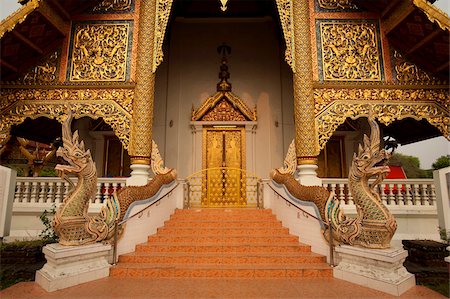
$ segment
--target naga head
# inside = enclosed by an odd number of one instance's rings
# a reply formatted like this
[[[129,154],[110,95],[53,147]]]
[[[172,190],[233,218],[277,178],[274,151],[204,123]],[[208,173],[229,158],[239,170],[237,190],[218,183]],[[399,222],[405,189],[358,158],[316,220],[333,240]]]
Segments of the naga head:
[[[368,178],[376,176],[384,178],[390,171],[389,167],[386,165],[391,155],[384,149],[380,149],[380,133],[378,125],[370,110],[368,119],[371,130],[370,138],[365,134],[363,140],[363,145],[359,144],[358,153],[354,154],[352,163],[351,172],[359,177],[364,176]]]
[[[69,110],[67,119],[64,122],[62,126],[62,146],[58,149],[56,153],[58,157],[62,157],[69,165],[62,165],[60,164],[56,165],[55,169],[68,172],[76,173],[81,171],[87,167],[88,165],[92,164],[92,159],[91,154],[89,149],[85,150],[84,142],[79,140],[79,135],[77,130],[72,134],[71,128],[71,124],[73,117],[72,112]]]

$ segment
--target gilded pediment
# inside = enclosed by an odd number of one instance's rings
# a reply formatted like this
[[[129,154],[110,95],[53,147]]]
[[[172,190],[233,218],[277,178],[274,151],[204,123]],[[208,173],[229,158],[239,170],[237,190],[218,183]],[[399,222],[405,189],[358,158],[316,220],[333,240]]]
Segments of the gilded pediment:
[[[230,92],[217,92],[216,94],[210,97],[196,110],[193,109],[192,114],[192,121],[256,121],[256,108],[252,110],[240,99],[237,96]]]

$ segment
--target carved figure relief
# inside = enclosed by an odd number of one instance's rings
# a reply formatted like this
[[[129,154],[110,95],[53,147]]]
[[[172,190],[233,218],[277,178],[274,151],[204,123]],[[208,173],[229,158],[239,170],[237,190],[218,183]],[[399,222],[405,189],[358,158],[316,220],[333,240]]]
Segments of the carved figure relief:
[[[382,81],[379,45],[379,39],[376,25],[374,23],[342,22],[327,22],[320,22],[320,33],[322,58],[322,75],[324,80],[355,81]]]
[[[357,8],[355,4],[354,5],[354,0],[317,0],[320,8],[332,10],[342,9],[343,10],[352,9],[356,9]]]
[[[73,40],[69,81],[125,81],[127,78],[127,55],[128,51],[129,23],[99,24],[75,24]]]
[[[49,55],[42,61],[37,65],[29,70],[22,78],[12,83],[15,84],[43,85],[56,83],[58,80],[59,56],[59,52],[57,51]]]
[[[102,2],[95,7],[94,7],[93,11],[95,12],[99,11],[100,12],[106,12],[111,10],[115,12],[127,11],[131,9],[132,4],[132,0],[103,0]]]
[[[426,72],[421,69],[416,65],[406,60],[398,51],[394,50],[393,59],[394,57],[394,62],[395,76],[397,80],[401,82],[408,83],[427,82],[431,80],[435,80],[435,78],[430,77]]]

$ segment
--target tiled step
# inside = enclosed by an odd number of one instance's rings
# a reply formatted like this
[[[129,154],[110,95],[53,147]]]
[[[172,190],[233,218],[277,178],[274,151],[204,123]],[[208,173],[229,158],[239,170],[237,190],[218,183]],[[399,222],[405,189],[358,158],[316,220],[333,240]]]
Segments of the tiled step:
[[[183,210],[177,209],[174,214],[175,215],[194,215],[201,214],[208,215],[212,214],[217,215],[222,215],[226,214],[227,215],[231,214],[250,215],[256,214],[260,215],[265,214],[269,215],[273,215],[272,210],[270,209],[242,209],[238,208],[234,209],[230,208],[231,209],[220,209],[208,208],[206,209],[193,209]]]
[[[136,252],[128,254],[121,255],[118,262],[129,263],[180,264],[207,264],[220,265],[243,264],[247,265],[264,264],[288,264],[311,263],[325,263],[325,257],[314,253],[308,252],[281,253],[276,255],[272,253],[251,253],[247,254],[239,253],[194,253],[190,252],[174,253],[161,253],[155,252],[151,253],[143,252]]]
[[[255,220],[265,220],[272,221],[270,220],[276,221],[276,216],[272,215],[264,213],[265,214],[257,214],[255,213],[247,215],[245,214],[208,214],[198,213],[196,214],[175,214],[171,216],[171,220],[189,220],[194,221],[198,220],[207,221],[209,220],[214,221],[233,221],[248,220],[246,221]]]
[[[249,235],[245,236],[239,235],[229,235],[225,236],[215,235],[201,235],[203,236],[195,235],[169,236],[156,235],[148,237],[148,241],[150,244],[157,243],[183,243],[192,242],[196,244],[209,243],[221,243],[225,242],[229,244],[235,244],[233,243],[242,244],[264,243],[267,244],[278,244],[283,243],[296,244],[299,242],[298,237],[294,236],[281,236]]]
[[[162,236],[171,235],[169,236],[186,235],[195,235],[199,236],[208,235],[217,235],[221,236],[238,235],[250,236],[255,235],[264,235],[268,236],[277,235],[289,235],[289,229],[281,227],[269,228],[227,228],[229,229],[221,228],[203,228],[193,227],[189,228],[173,227],[164,227],[159,229],[158,230],[158,235]]]
[[[256,253],[254,252],[262,253],[266,253],[270,252],[274,253],[287,252],[310,252],[310,246],[303,244],[274,244],[268,245],[264,243],[247,243],[249,244],[236,243],[232,244],[228,243],[205,243],[201,244],[185,243],[145,243],[136,245],[136,252],[201,252],[205,253],[210,252],[210,253],[217,252],[215,253],[227,252]]]
[[[226,229],[241,228],[281,228],[282,226],[280,221],[250,221],[252,220],[247,221],[243,220],[244,221],[231,221],[227,222],[215,221],[204,221],[200,220],[196,221],[188,220],[181,220],[173,221],[169,220],[164,223],[167,228],[179,227],[182,228],[213,228],[218,229],[222,228]]]
[[[138,264],[132,263],[121,263],[111,268],[110,275],[117,277],[147,277],[151,278],[174,277],[211,278],[221,278],[225,277],[230,278],[236,277],[255,278],[259,278],[268,277],[272,278],[301,277],[332,277],[332,269],[325,263],[316,264],[268,265],[222,265],[219,267],[216,265],[183,265],[173,264],[169,265],[163,264],[148,264],[142,263]]]

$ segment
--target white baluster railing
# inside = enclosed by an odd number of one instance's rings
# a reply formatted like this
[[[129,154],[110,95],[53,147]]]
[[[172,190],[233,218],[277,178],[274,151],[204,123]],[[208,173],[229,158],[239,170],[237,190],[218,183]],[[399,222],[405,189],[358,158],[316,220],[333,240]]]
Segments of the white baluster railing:
[[[63,202],[65,196],[70,192],[70,184],[67,182],[62,180],[58,177],[17,177],[16,182],[16,190],[14,198],[14,207],[33,209],[33,208],[37,210],[44,208],[49,208],[54,204],[57,206]],[[113,192],[125,186],[126,178],[98,178],[97,183],[97,191],[95,197],[91,202],[91,206],[95,206],[100,207]],[[77,179],[73,178],[74,185],[77,183]]]
[[[381,201],[388,206],[431,206],[435,205],[436,197],[433,179],[391,179],[387,179],[374,190],[380,194]],[[354,200],[348,185],[348,180],[344,178],[343,179],[329,178],[322,178],[323,186],[336,192],[336,199],[340,200],[341,205],[353,205]]]

